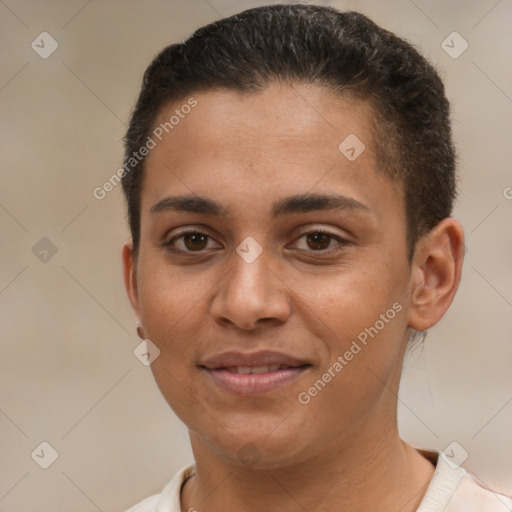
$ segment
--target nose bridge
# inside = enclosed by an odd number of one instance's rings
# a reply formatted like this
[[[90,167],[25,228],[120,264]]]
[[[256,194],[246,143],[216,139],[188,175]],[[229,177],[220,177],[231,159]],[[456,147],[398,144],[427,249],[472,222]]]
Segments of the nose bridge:
[[[268,266],[268,253],[263,251],[263,248],[252,239],[246,240],[238,246],[234,255],[233,254],[232,278],[235,288],[242,292],[253,291],[258,294],[265,294],[269,283],[267,274],[271,271]]]
[[[279,279],[275,276],[275,272],[270,267],[269,253],[252,237],[247,237],[236,249],[230,262],[231,269],[225,276],[221,284],[221,288],[212,305],[212,312],[217,319],[228,320],[242,328],[249,329],[260,319],[277,319],[284,321],[289,313],[289,306],[287,298]]]

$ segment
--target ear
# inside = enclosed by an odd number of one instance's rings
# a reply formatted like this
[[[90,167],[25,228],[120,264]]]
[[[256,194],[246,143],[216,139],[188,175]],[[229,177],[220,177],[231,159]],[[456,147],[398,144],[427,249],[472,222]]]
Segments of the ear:
[[[131,239],[123,244],[122,249],[122,257],[123,273],[125,288],[132,307],[135,313],[137,324],[141,324],[141,317],[139,307],[138,292],[136,268],[136,262],[134,257],[133,244]]]
[[[409,327],[419,331],[425,330],[436,324],[442,317],[452,302],[460,282],[465,247],[464,242],[464,233],[461,225],[455,218],[446,218],[437,224],[428,234],[421,238],[417,245],[412,262],[411,287],[410,293],[411,297],[408,322]]]

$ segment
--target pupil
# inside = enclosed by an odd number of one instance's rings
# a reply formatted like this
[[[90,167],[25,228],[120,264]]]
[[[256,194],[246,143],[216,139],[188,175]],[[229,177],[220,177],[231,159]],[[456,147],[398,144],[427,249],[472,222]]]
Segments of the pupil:
[[[316,249],[325,249],[329,244],[329,240],[330,236],[326,234],[322,233],[316,233],[308,235],[308,242],[313,242],[313,246],[310,245],[311,248]],[[321,241],[318,247],[318,241],[320,240],[327,241],[327,243],[322,244]]]
[[[185,237],[185,244],[187,248],[192,250],[195,249],[200,249],[204,248],[204,243],[206,239],[206,236],[202,234],[196,233],[192,233],[194,234],[187,234]],[[197,245],[193,245],[198,241],[203,242],[203,246],[198,247]],[[188,242],[192,240],[192,244],[188,243]]]

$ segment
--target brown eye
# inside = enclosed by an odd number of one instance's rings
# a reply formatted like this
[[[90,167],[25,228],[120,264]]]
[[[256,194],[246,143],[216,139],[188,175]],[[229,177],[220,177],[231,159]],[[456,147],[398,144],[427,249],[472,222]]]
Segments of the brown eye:
[[[309,247],[315,250],[322,250],[327,249],[330,244],[330,239],[331,241],[332,236],[325,233],[319,232],[311,232],[306,235],[306,239]]]
[[[208,236],[201,233],[189,233],[184,235],[183,236],[184,246],[185,244],[186,248],[192,251],[197,250],[201,250],[205,248],[208,240]]]
[[[316,229],[305,233],[298,238],[299,242],[302,238],[306,243],[302,243],[302,248],[298,243],[298,249],[304,252],[316,252],[328,254],[342,250],[346,246],[350,244],[349,241],[341,237],[330,232]],[[334,240],[335,244],[331,244]]]
[[[210,240],[212,240],[210,236],[202,232],[190,231],[188,232],[183,232],[175,236],[168,242],[164,244],[167,248],[169,250],[176,253],[187,253],[200,252],[206,249]]]

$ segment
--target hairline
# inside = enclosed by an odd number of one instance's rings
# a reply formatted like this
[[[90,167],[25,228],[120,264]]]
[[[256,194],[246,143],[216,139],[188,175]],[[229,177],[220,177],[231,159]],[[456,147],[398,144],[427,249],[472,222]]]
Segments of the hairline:
[[[392,173],[389,167],[390,163],[386,153],[385,139],[389,129],[395,128],[395,123],[389,121],[378,96],[363,90],[361,86],[341,86],[324,79],[309,80],[305,79],[289,79],[279,76],[273,76],[252,88],[242,89],[225,85],[214,85],[202,84],[178,91],[162,102],[160,107],[156,109],[144,135],[144,139],[150,135],[157,126],[157,122],[165,110],[175,108],[182,102],[194,95],[209,93],[229,92],[244,96],[261,93],[273,85],[286,85],[293,88],[293,84],[317,87],[326,90],[334,97],[345,98],[355,103],[364,104],[369,108],[369,119],[368,128],[376,163],[374,169],[377,174],[381,176],[392,186],[398,185],[398,192],[403,202],[403,212],[406,222],[406,237],[407,259],[410,266],[415,248],[418,241],[424,233],[417,233],[414,238],[414,231],[419,226],[413,226],[408,211],[405,171],[402,167],[404,162],[398,162],[400,171]],[[138,253],[140,243],[141,221],[141,201],[145,178],[145,167],[147,156],[144,156],[134,171],[139,173],[137,191],[135,202],[138,214],[138,233],[139,239],[134,247],[134,253]],[[381,161],[383,165],[377,165]]]

